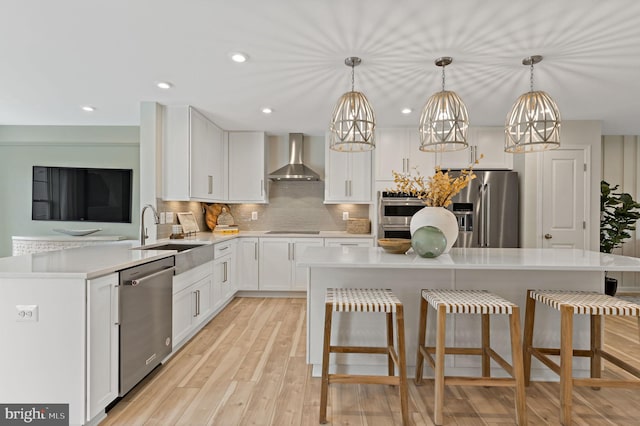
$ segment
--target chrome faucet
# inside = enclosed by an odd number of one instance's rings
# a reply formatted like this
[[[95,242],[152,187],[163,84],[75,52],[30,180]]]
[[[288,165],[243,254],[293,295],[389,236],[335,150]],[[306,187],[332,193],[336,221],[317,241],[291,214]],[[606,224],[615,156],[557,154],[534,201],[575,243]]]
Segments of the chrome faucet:
[[[142,208],[141,215],[140,224],[141,222],[141,227],[140,242],[141,246],[145,246],[145,241],[148,237],[144,223],[144,216],[145,210],[150,207],[154,215],[154,222],[157,226],[160,222],[160,219],[156,210],[151,204],[147,204]]]

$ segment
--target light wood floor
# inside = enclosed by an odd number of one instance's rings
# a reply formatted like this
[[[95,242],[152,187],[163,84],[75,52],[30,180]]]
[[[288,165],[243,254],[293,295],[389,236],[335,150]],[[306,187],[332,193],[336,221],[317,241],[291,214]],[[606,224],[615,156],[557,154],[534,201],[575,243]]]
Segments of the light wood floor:
[[[107,419],[100,425],[170,425],[179,424],[202,425],[317,425],[320,389],[320,379],[310,377],[310,368],[305,364],[306,299],[262,298],[237,298],[167,363],[150,375],[109,411]],[[395,387],[381,385],[330,385],[328,419],[335,425],[389,425],[400,424],[399,398]],[[509,389],[476,387],[447,387],[445,397],[445,425],[514,425],[513,391]],[[574,393],[573,422],[577,425],[640,425],[640,391],[628,389],[600,389],[581,388]],[[532,425],[559,425],[558,383],[536,382],[526,389],[529,420]],[[604,342],[616,348],[619,356],[640,368],[640,348],[636,321],[624,318],[607,320]],[[418,387],[409,379],[410,415],[415,425],[433,425],[433,385],[429,379]],[[618,377],[621,373],[608,366],[604,375]]]

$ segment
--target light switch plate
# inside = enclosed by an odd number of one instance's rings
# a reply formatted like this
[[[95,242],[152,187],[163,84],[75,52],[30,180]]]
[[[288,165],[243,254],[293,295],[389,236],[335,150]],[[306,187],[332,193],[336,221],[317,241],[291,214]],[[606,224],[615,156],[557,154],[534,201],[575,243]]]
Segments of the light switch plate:
[[[252,211],[251,214],[251,220],[254,221],[258,220],[258,212],[256,211]]]
[[[165,217],[166,223],[171,224],[173,224],[175,219],[174,216],[174,212],[165,212]]]
[[[29,322],[27,321],[38,322],[38,311],[39,313],[38,305],[16,305],[17,315],[16,321],[21,322]]]
[[[166,213],[164,212],[160,212],[159,216],[160,224],[165,224],[166,222]]]
[[[344,211],[342,214],[342,220],[346,221],[347,220],[349,219],[349,213],[348,211]]]

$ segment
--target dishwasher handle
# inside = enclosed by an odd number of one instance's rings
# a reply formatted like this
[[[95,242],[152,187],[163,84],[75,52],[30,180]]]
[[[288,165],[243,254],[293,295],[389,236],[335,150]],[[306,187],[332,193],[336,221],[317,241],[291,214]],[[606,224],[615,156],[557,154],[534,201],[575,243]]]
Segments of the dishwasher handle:
[[[149,275],[143,276],[143,277],[124,282],[123,285],[127,285],[136,286],[143,283],[148,280],[152,279],[158,276],[169,272],[174,273],[175,271],[175,266],[171,266],[173,267],[169,267],[162,270]]]

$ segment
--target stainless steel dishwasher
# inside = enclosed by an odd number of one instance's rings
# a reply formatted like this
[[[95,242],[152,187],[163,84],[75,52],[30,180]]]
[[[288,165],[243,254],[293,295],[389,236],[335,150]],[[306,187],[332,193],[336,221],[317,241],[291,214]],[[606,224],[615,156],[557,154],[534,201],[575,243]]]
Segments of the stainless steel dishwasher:
[[[174,274],[174,257],[169,257],[120,271],[119,303],[120,347],[119,396],[123,396],[159,364],[172,350],[172,278]]]

